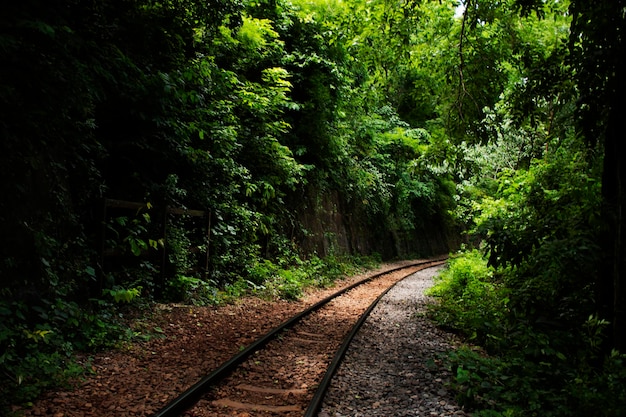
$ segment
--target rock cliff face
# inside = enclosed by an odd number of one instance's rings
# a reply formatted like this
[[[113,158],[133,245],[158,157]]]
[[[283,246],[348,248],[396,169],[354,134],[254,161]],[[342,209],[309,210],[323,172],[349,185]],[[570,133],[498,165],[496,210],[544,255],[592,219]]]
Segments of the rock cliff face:
[[[296,215],[304,230],[298,235],[294,236],[301,248],[306,252],[324,256],[331,254],[366,254],[379,253],[383,259],[401,258],[409,256],[427,256],[446,253],[459,247],[461,240],[459,232],[446,225],[441,217],[437,216],[427,220],[422,228],[414,230],[390,230],[383,218],[369,218],[363,207],[349,204],[335,191],[321,193],[309,189],[298,209]]]

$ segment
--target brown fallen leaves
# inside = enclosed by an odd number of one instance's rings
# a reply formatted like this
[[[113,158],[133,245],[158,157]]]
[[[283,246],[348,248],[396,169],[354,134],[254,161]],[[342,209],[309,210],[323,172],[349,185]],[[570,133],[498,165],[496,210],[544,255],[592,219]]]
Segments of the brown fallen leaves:
[[[100,417],[139,416],[151,416],[182,392],[235,354],[243,347],[303,309],[335,291],[334,288],[311,291],[302,300],[295,302],[262,300],[257,298],[246,298],[234,304],[217,307],[200,307],[181,305],[156,305],[152,317],[153,325],[162,328],[164,337],[142,342],[137,342],[123,350],[117,350],[100,353],[83,360],[91,362],[91,373],[72,390],[51,391],[45,394],[29,408],[14,407],[26,416],[77,417],[96,416]],[[372,271],[340,282],[337,286],[344,286],[378,272]],[[400,264],[386,264],[378,270],[386,270]],[[246,416],[246,412],[237,414],[242,417]]]

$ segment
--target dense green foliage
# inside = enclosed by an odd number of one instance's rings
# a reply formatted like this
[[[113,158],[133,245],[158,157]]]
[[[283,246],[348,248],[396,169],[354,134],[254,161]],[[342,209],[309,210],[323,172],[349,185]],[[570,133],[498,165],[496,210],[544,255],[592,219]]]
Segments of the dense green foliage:
[[[28,1],[3,4],[0,19],[1,186],[0,222],[2,234],[0,274],[4,283],[0,291],[0,366],[2,401],[26,402],[46,388],[81,373],[71,360],[75,351],[90,351],[115,346],[134,335],[122,322],[128,303],[136,307],[157,300],[213,304],[247,293],[297,299],[304,285],[323,285],[343,271],[344,255],[372,255],[388,246],[387,256],[432,253],[430,245],[410,245],[411,240],[453,225],[447,212],[454,189],[448,176],[436,171],[442,160],[431,155],[432,138],[427,131],[403,121],[385,97],[375,92],[381,82],[373,69],[383,63],[365,63],[366,52],[350,46],[350,38],[373,28],[344,21],[352,14],[348,7],[330,2],[292,4],[281,1],[65,1]],[[351,220],[336,227],[356,230],[346,237],[309,228],[302,218],[329,211],[327,201],[340,206],[340,215]],[[448,249],[443,240],[436,251]]]
[[[449,359],[456,376],[453,386],[458,392],[458,400],[481,416],[617,416],[626,414],[626,370],[623,343],[621,266],[623,259],[619,235],[623,226],[618,216],[623,189],[618,186],[623,133],[614,131],[623,108],[616,93],[623,92],[625,5],[621,2],[599,2],[592,6],[585,2],[572,1],[565,15],[556,1],[553,8],[522,1],[524,19],[543,17],[525,28],[532,42],[524,45],[517,69],[523,77],[509,82],[494,105],[483,109],[481,126],[490,138],[478,146],[463,145],[463,180],[458,186],[460,194],[456,215],[470,226],[471,241],[479,244],[480,250],[468,250],[454,257],[432,292],[440,301],[430,312],[436,321],[465,335],[474,347],[453,352]],[[562,18],[573,19],[569,32],[545,30]],[[488,2],[474,1],[466,19]],[[479,140],[479,133],[469,135]]]
[[[502,171],[498,177],[499,187],[495,193],[474,204],[475,233],[482,237],[487,257],[475,249],[451,260],[450,267],[433,290],[441,302],[432,312],[434,318],[444,326],[460,331],[490,355],[489,359],[476,352],[465,350],[452,355],[452,363],[457,375],[456,385],[463,403],[472,408],[494,410],[505,415],[621,415],[624,409],[618,398],[624,398],[622,356],[614,353],[606,364],[616,368],[606,371],[594,368],[601,360],[600,346],[607,322],[597,317],[594,303],[593,278],[599,254],[597,247],[600,191],[597,177],[572,143],[531,164],[528,169]],[[603,380],[616,382],[601,389],[595,384]],[[587,392],[587,398],[580,403],[581,392]]]
[[[0,11],[0,193],[0,257],[0,365],[2,398],[24,403],[43,390],[82,373],[72,354],[112,347],[139,335],[122,322],[129,307],[149,307],[151,301],[179,301],[207,305],[250,294],[297,299],[305,285],[325,285],[345,272],[346,254],[360,262],[361,256],[422,256],[447,250],[459,242],[458,230],[467,230],[468,251],[455,259],[434,292],[442,300],[432,316],[482,346],[490,357],[463,350],[454,357],[459,393],[467,406],[495,415],[621,415],[624,401],[625,289],[621,279],[626,263],[621,216],[626,170],[622,169],[625,83],[624,0],[583,1],[485,0],[450,1],[228,0],[49,1],[31,0],[3,5]]]

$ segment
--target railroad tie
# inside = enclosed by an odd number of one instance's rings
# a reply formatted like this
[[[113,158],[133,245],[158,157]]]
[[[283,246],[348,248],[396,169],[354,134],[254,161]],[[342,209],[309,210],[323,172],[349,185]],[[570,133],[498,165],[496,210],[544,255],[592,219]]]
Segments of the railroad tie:
[[[212,405],[219,407],[225,407],[232,408],[240,410],[250,410],[268,412],[298,412],[302,411],[302,407],[295,405],[285,405],[277,406],[271,405],[255,404],[245,403],[228,399],[221,399],[212,401]]]
[[[211,401],[213,406],[222,407],[226,407],[241,410],[251,410],[267,412],[297,412],[302,411],[302,407],[295,405],[274,405],[251,403],[246,403],[226,398]],[[294,388],[286,389],[262,387],[244,384],[241,384],[236,387],[242,390],[260,394],[264,394],[279,395],[285,397],[289,397],[293,395],[306,395],[308,390]]]

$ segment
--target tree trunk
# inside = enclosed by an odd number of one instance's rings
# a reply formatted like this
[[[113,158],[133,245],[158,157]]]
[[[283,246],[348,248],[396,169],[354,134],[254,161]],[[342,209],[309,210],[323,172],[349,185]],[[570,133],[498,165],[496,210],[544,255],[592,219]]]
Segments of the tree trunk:
[[[621,44],[617,50],[622,52],[613,79],[610,95],[610,107],[604,145],[604,165],[602,181],[603,213],[605,228],[603,243],[605,261],[602,268],[599,286],[599,305],[604,317],[610,321],[611,331],[608,347],[625,352],[626,344],[626,247],[624,240],[626,233],[625,208],[626,194],[626,76],[624,58],[626,54],[623,38]]]

